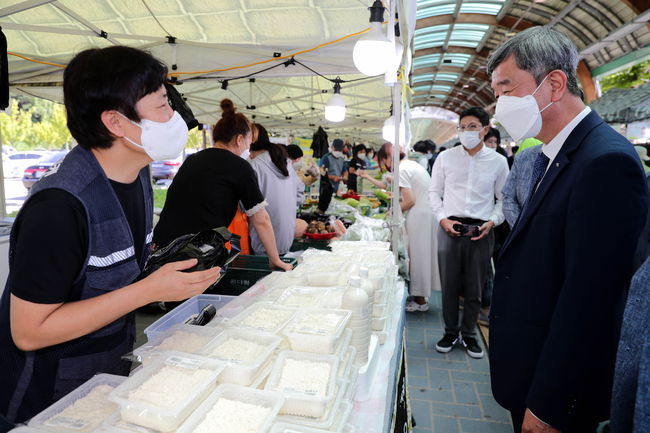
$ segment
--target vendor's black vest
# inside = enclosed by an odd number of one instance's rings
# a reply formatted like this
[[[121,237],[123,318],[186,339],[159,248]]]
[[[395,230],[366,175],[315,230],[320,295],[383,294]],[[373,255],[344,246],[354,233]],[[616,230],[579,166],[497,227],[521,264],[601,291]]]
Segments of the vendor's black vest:
[[[134,313],[129,314],[94,332],[71,341],[31,352],[20,351],[13,343],[10,332],[9,305],[12,279],[11,272],[0,302],[0,414],[13,423],[24,422],[99,372],[128,375],[130,365],[120,360],[121,356],[131,351],[135,334]],[[68,302],[95,297],[128,285],[138,276],[149,253],[148,245],[151,241],[153,202],[148,168],[143,169],[139,176],[145,197],[146,234],[142,257],[136,258],[132,233],[119,201],[110,183],[92,152],[77,146],[69,153],[61,164],[33,186],[30,199],[44,189],[56,188],[64,190],[78,198],[86,212],[89,239],[85,265],[71,288]],[[11,267],[21,216],[19,212],[10,240],[9,262]]]

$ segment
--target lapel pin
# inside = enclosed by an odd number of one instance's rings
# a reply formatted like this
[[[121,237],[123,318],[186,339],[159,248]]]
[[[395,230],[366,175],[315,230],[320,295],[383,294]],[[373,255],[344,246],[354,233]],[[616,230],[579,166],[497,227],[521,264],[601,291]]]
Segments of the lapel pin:
[[[556,163],[556,167],[560,167],[560,164],[558,163]]]

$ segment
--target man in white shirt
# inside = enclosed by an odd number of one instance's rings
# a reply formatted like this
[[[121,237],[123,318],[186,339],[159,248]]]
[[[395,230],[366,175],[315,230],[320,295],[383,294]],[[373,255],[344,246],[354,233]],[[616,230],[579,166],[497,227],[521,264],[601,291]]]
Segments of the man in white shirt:
[[[481,291],[487,275],[490,259],[494,245],[494,234],[491,229],[505,221],[502,210],[502,190],[508,174],[508,167],[506,158],[484,146],[483,140],[490,128],[488,112],[479,107],[472,107],[460,113],[459,136],[462,145],[440,153],[433,166],[429,194],[432,209],[439,224],[437,235],[438,245],[438,258],[442,287],[442,303],[445,332],[443,337],[436,345],[436,350],[443,353],[451,351],[457,342],[462,343],[470,357],[481,358],[484,354],[476,338],[476,324],[481,307]],[[464,310],[461,324],[459,327],[459,298],[464,295]]]

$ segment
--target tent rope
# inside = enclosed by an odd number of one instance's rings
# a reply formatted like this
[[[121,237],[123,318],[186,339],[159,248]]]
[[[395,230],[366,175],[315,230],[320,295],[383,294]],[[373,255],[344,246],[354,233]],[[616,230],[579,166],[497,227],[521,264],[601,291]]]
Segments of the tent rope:
[[[151,9],[148,5],[145,0],[141,0],[143,4],[149,12],[152,17],[157,23],[162,30],[166,33],[166,35],[171,37],[172,36],[170,32],[168,32],[160,22]]]

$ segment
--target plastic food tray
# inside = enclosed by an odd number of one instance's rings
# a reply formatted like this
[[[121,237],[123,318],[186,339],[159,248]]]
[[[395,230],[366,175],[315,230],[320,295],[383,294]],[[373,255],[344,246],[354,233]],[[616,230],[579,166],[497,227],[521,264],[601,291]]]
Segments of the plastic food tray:
[[[202,423],[206,416],[213,408],[220,398],[225,398],[268,408],[270,412],[266,419],[255,431],[257,433],[262,433],[267,431],[278,413],[284,402],[284,398],[281,394],[274,392],[252,389],[230,384],[222,384],[205,400],[183,424],[176,431],[176,433],[191,433]]]
[[[265,365],[261,367],[259,372],[253,381],[249,386],[250,388],[259,389],[264,389],[265,384],[272,369],[273,365],[274,358],[269,361]]]
[[[121,417],[125,421],[153,429],[165,432],[176,429],[183,421],[216,387],[217,378],[224,368],[224,364],[216,360],[199,356],[177,352],[168,352],[168,356],[164,358],[159,358],[133,375],[109,394],[109,399],[119,404]],[[180,369],[195,370],[199,368],[212,371],[205,381],[199,385],[178,404],[174,408],[157,406],[146,402],[129,400],[129,393],[140,386],[165,366],[173,366]]]
[[[266,391],[267,390],[280,392],[285,398],[285,402],[280,413],[307,417],[319,418],[324,415],[328,406],[335,396],[337,371],[339,360],[337,356],[288,351],[283,351],[278,356],[265,386]],[[316,395],[308,390],[303,390],[281,389],[279,384],[286,359],[292,359],[300,361],[306,361],[327,363],[330,365],[330,369],[327,387],[324,395]]]
[[[159,355],[161,351],[174,351],[198,354],[202,348],[219,334],[225,330],[225,327],[203,326],[197,326],[181,324],[177,324],[164,331],[157,334],[155,338],[135,349],[132,353],[144,364],[148,364]],[[167,347],[161,348],[160,345],[168,338],[174,336],[177,332],[181,332],[193,335],[197,340],[201,340],[200,346],[193,349],[182,343],[173,347]]]
[[[329,289],[329,295],[322,299],[320,308],[331,308],[340,309],[342,305],[342,300],[346,290],[347,290],[347,287],[334,286],[332,287],[326,287],[326,289]]]
[[[101,433],[105,432],[118,433],[160,433],[155,430],[150,429],[139,425],[130,423],[122,420],[120,412],[118,411],[106,420],[104,422],[101,430],[100,431]]]
[[[193,297],[187,300],[172,310],[156,321],[144,330],[148,340],[153,340],[162,332],[168,329],[175,324],[183,323],[193,315],[200,313],[202,309],[211,304],[213,304],[218,311],[236,297],[232,296],[216,295],[209,295],[202,294]],[[219,315],[217,315],[207,326],[214,326],[214,324],[219,322]]]
[[[312,428],[327,430],[333,429],[339,417],[339,410],[347,411],[348,417],[352,406],[352,400],[344,400],[348,386],[347,381],[337,381],[337,384],[334,397],[327,406],[324,414],[319,418],[314,418],[291,415],[279,415],[277,420],[292,424],[306,426]]]
[[[13,429],[8,432],[11,433],[47,433],[52,431],[50,430],[42,430],[35,428],[27,426],[21,426]]]
[[[232,383],[240,385],[247,386],[253,382],[263,366],[265,365],[281,341],[280,337],[271,333],[241,328],[230,328],[220,334],[204,347],[201,353],[204,356],[216,359],[226,364],[224,369],[217,381],[223,383]],[[235,338],[245,340],[265,347],[255,360],[249,363],[245,363],[238,360],[223,358],[213,355],[212,352],[230,338]]]
[[[338,371],[338,378],[342,380],[347,380],[351,377],[357,350],[354,346],[349,346],[341,358]]]
[[[352,338],[353,332],[348,328],[346,328],[339,339],[333,354],[342,359],[347,351],[350,345]]]
[[[259,302],[252,305],[229,321],[229,325],[245,328],[257,329],[259,330],[276,334],[280,332],[285,325],[292,319],[297,309],[280,305],[276,305],[269,302]],[[258,313],[261,309],[285,312],[287,316],[286,319],[277,322],[277,324],[268,324],[257,327],[249,324],[243,323],[250,317]]]
[[[289,324],[284,328],[283,333],[287,336],[292,350],[297,351],[319,353],[334,353],[336,345],[350,319],[351,314],[349,310],[321,309],[308,309],[298,312]],[[318,324],[309,322],[309,317],[317,315],[331,315],[339,320],[332,329],[326,329]]]
[[[284,422],[279,422],[274,424],[269,433],[355,433],[355,427],[349,424],[344,425],[341,430],[326,430],[315,428],[308,427],[308,426],[292,424]]]
[[[120,408],[116,405],[106,400],[103,404],[113,406],[113,411],[104,418],[97,418],[92,420],[59,416],[61,412],[79,400],[87,396],[96,387],[102,385],[107,385],[113,388],[117,387],[124,382],[127,378],[124,376],[105,374],[100,374],[93,377],[83,384],[32,418],[28,423],[29,427],[52,432],[89,432],[93,431],[107,418]]]
[[[344,279],[347,274],[346,272],[339,269],[340,270],[325,272],[311,272],[306,274],[307,284],[311,286],[325,287],[330,286],[335,286],[345,284],[346,282]]]
[[[304,287],[300,286],[298,287],[291,287],[286,289],[275,302],[276,305],[282,305],[287,307],[302,308],[315,308],[320,306],[322,300],[329,295],[329,289],[318,287]]]

